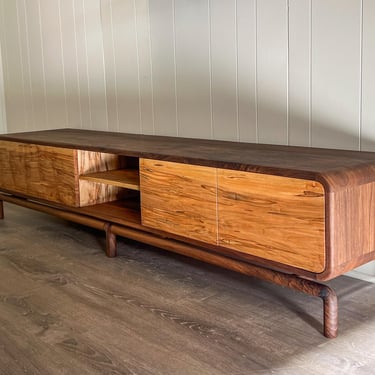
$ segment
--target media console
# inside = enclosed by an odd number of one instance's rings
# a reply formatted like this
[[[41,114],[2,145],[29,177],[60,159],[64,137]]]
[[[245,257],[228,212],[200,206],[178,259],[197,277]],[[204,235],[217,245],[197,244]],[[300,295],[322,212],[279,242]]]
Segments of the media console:
[[[123,236],[271,282],[322,298],[324,309],[324,333],[326,337],[337,337],[337,297],[331,288],[318,282],[329,280],[375,258],[375,153],[364,152],[206,140],[104,132],[76,129],[60,129],[33,132],[0,135],[0,218],[4,218],[3,200],[106,231],[106,254],[111,257],[116,256],[116,236]]]

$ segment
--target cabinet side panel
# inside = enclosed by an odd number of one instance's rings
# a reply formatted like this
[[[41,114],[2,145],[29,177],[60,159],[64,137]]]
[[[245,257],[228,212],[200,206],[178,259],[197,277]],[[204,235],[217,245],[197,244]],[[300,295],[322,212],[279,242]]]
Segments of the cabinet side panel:
[[[78,175],[117,169],[125,167],[120,159],[118,155],[113,154],[81,150],[77,150]],[[81,207],[91,205],[117,200],[119,196],[121,189],[115,186],[82,180],[79,180],[79,201]]]
[[[216,188],[216,169],[212,168],[169,162],[141,159],[140,164],[141,206],[142,224],[156,229],[212,244],[217,244],[217,222],[216,201],[217,197]]]
[[[356,186],[330,194],[330,203],[329,207],[330,215],[330,245],[334,270],[331,271],[339,274],[350,270],[370,260],[368,256],[375,252],[375,183],[368,183],[358,186]]]
[[[323,186],[317,182],[306,180],[244,172],[218,169],[218,176],[219,245],[252,255],[309,271],[319,273],[325,269],[325,202]]]
[[[77,206],[77,192],[75,187],[74,150],[69,149],[4,141],[0,141],[0,189],[5,189],[12,192],[22,194],[27,196],[64,204],[71,206]]]

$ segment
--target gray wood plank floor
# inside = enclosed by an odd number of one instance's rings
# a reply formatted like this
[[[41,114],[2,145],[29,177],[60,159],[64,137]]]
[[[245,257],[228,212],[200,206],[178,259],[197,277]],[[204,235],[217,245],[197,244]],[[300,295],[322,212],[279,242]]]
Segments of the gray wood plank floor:
[[[103,251],[104,235],[100,232],[6,203],[4,220],[0,224],[0,375],[35,374],[201,374],[276,374],[280,375],[341,374],[375,374],[375,285],[347,277],[341,277],[329,283],[338,291],[340,307],[340,330],[338,339],[328,340],[321,335],[321,301],[314,298],[124,239],[119,240],[119,256],[114,259],[106,258]]]

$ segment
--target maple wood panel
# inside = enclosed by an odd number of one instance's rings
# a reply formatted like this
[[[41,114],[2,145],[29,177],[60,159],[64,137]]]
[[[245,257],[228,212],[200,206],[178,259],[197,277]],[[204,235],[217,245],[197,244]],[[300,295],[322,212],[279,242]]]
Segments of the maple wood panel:
[[[122,159],[117,155],[106,153],[83,150],[77,150],[77,172],[78,176],[97,172],[101,172],[121,168],[125,163],[124,159]],[[79,179],[79,205],[82,206],[92,205],[116,200],[119,198],[122,188],[104,183],[100,183]]]
[[[60,148],[30,144],[25,144],[14,142],[0,141],[0,188],[33,197],[73,206],[77,205],[78,195],[78,187],[75,176],[75,151],[71,149]]]
[[[219,239],[219,245],[256,256],[314,272],[322,272],[325,267],[325,209],[324,190],[321,184],[313,181],[296,179],[269,175],[218,169],[218,211],[219,223],[218,227]]]
[[[213,244],[217,244],[216,179],[216,169],[207,167],[189,165],[171,162],[158,161],[146,159],[140,159],[141,210],[142,224],[157,229],[193,239]]]
[[[95,182],[103,183],[128,189],[140,191],[139,182],[139,170],[135,169],[116,169],[102,172],[90,173],[85,175],[81,175],[79,179]]]

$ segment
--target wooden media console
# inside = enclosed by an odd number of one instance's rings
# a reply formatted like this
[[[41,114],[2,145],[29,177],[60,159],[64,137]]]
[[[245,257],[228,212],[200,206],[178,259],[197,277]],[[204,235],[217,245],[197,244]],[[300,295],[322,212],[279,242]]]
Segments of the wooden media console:
[[[322,299],[324,310],[324,333],[328,338],[337,336],[337,299],[333,290],[319,281],[330,280],[360,265],[375,259],[375,153],[364,152],[218,141],[104,132],[73,129],[61,129],[0,135],[0,218],[4,218],[3,201],[37,210],[102,230],[106,233],[106,254],[111,257],[116,256],[116,236],[123,236],[300,291]]]

